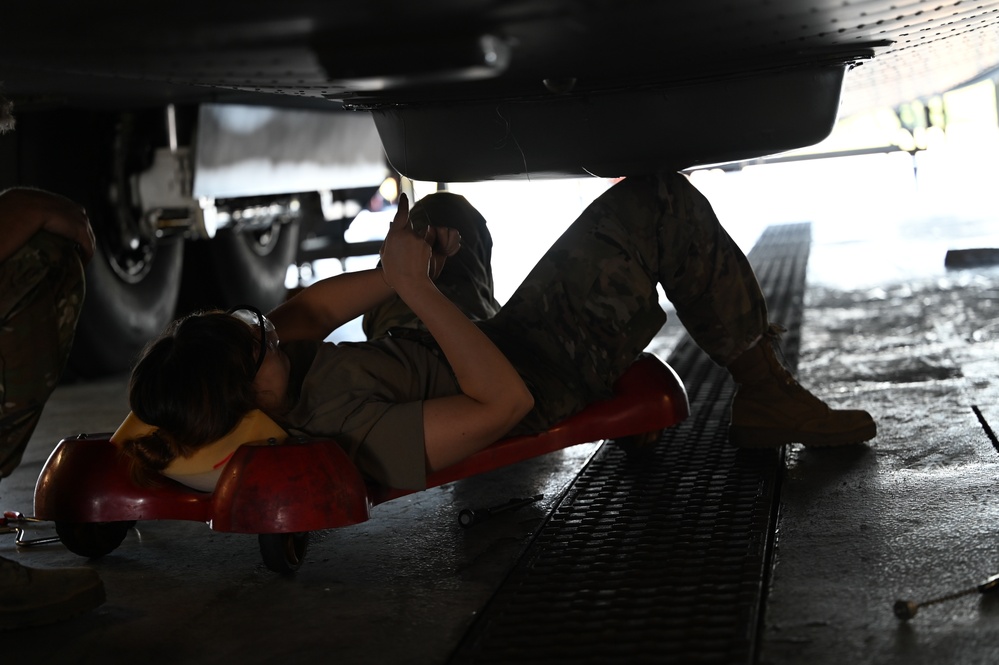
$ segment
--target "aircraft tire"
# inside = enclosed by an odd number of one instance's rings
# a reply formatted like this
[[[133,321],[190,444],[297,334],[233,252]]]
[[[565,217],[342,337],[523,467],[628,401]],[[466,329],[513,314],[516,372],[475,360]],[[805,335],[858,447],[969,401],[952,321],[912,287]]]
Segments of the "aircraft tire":
[[[126,281],[117,272],[107,248],[99,241],[94,257],[86,269],[86,296],[69,362],[71,371],[78,376],[94,377],[127,371],[147,342],[159,334],[173,318],[180,287],[184,244],[176,239],[156,243],[149,270],[137,281]]]
[[[225,309],[243,304],[253,305],[266,313],[284,301],[287,294],[285,282],[288,268],[295,260],[298,246],[298,223],[292,222],[275,225],[263,232],[238,232],[228,228],[219,230],[215,238],[208,241],[199,240],[188,243],[178,312],[184,313],[198,309],[213,308]]]

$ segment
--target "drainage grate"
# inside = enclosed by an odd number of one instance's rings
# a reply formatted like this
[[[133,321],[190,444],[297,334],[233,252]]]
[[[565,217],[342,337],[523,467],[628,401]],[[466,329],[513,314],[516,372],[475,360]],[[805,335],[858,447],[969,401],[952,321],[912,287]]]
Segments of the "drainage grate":
[[[686,383],[693,413],[688,421],[666,433],[661,443],[640,460],[631,460],[617,447],[605,444],[574,483],[452,656],[452,663],[753,663],[768,571],[783,460],[782,451],[740,451],[727,444],[728,407],[734,388],[726,372],[716,366],[686,337],[668,359]],[[768,299],[772,319],[788,327],[783,351],[789,363],[796,363],[810,229],[808,223],[768,228],[749,255]]]

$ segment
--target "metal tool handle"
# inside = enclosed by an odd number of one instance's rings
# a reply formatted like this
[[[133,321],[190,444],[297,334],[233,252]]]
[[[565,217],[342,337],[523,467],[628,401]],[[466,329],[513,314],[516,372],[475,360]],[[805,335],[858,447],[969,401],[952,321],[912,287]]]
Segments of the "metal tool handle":
[[[4,511],[2,519],[0,519],[0,533],[15,533],[15,545],[19,547],[30,547],[30,546],[60,542],[59,536],[54,536],[31,539],[25,537],[26,531],[25,526],[29,524],[35,524],[47,521],[32,517],[28,517],[17,511]]]
[[[460,527],[468,528],[484,521],[496,514],[515,509],[534,503],[543,498],[544,494],[539,494],[532,497],[512,499],[506,503],[495,507],[475,510],[467,509],[460,511],[458,519]]]

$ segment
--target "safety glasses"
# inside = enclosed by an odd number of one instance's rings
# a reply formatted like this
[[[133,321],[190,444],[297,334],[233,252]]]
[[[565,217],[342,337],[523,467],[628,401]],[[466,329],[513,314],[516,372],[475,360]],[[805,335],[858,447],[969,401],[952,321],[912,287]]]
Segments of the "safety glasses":
[[[228,314],[252,327],[258,328],[260,335],[260,352],[257,358],[256,365],[253,376],[255,376],[261,367],[266,353],[270,345],[268,338],[269,335],[275,335],[275,347],[276,345],[276,329],[272,322],[255,307],[246,305],[242,305],[229,310]]]

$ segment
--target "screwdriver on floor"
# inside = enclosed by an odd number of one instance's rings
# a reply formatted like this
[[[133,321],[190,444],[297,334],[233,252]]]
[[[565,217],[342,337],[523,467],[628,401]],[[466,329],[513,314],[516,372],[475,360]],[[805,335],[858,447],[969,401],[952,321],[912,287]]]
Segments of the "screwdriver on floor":
[[[468,509],[462,510],[459,514],[459,523],[462,527],[467,528],[484,521],[495,514],[519,508],[536,502],[543,498],[544,494],[539,494],[532,497],[517,499],[512,499],[505,504],[490,508],[474,510]]]
[[[990,577],[983,582],[975,586],[942,596],[925,601],[919,602],[908,600],[897,600],[893,607],[894,614],[901,620],[909,620],[916,616],[919,608],[976,593],[985,594],[994,592],[999,589],[999,574]]]

